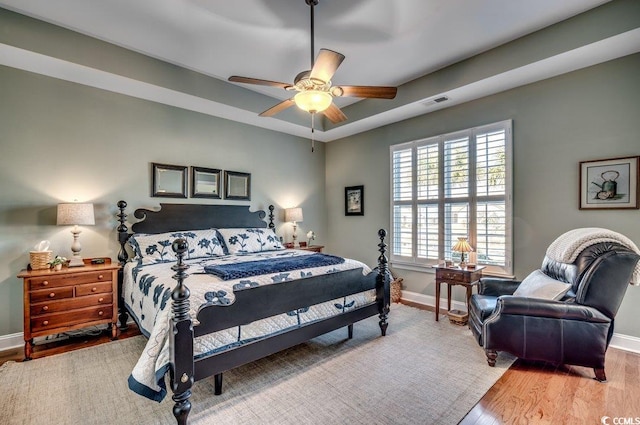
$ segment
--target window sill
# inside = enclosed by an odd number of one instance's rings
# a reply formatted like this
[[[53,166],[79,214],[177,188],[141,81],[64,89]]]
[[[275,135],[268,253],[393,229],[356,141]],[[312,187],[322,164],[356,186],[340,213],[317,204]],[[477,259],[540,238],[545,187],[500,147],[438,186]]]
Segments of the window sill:
[[[410,263],[394,261],[390,261],[390,266],[396,269],[406,270],[411,271],[430,274],[435,274],[435,270],[432,265],[428,264],[421,265],[421,264]],[[508,279],[515,279],[515,276],[510,274],[502,273],[495,271],[484,269],[483,271],[483,275],[489,277],[494,277]]]

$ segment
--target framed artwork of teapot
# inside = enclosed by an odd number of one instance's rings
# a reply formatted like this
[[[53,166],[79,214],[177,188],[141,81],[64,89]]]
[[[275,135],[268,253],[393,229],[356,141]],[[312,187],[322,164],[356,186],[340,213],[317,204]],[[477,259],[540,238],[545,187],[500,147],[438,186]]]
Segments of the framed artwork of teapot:
[[[640,184],[639,178],[640,174],[640,156],[616,158],[580,162],[580,209],[640,209],[640,194],[639,190]]]

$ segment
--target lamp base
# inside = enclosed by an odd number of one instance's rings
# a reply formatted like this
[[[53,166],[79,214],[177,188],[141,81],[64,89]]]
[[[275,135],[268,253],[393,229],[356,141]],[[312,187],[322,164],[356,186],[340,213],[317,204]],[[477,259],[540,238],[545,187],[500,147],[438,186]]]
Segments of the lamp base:
[[[293,232],[292,236],[293,246],[294,249],[298,249],[300,248],[300,244],[297,239],[297,226],[296,222],[293,222]]]
[[[82,258],[78,255],[75,255],[71,257],[69,261],[68,267],[78,267],[85,266],[85,265]]]

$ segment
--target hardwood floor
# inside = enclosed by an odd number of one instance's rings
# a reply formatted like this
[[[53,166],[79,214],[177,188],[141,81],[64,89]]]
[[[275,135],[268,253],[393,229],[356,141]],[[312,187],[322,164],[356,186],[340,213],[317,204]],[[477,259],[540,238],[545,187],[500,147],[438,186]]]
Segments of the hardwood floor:
[[[605,416],[610,418],[606,423],[631,424],[640,424],[640,355],[610,347],[607,351],[605,368],[608,382],[604,384],[594,380],[593,369],[575,366],[557,366],[542,362],[533,362],[518,360],[511,367],[482,398],[460,423],[461,425],[544,424],[602,424]],[[408,305],[434,312],[432,307],[402,301]],[[614,422],[614,418],[623,418],[618,420]]]
[[[513,365],[484,396],[459,424],[462,425],[543,424],[603,424],[602,417],[610,417],[605,422],[611,424],[640,424],[640,355],[611,348],[607,351],[606,363],[607,383],[594,381],[592,369],[572,366],[561,366],[518,360]],[[34,358],[110,342],[110,336],[104,333],[98,336],[86,336],[37,347]],[[10,360],[22,361],[24,353],[22,348],[0,352],[0,364]],[[139,330],[133,325],[118,337],[123,338],[139,335]]]

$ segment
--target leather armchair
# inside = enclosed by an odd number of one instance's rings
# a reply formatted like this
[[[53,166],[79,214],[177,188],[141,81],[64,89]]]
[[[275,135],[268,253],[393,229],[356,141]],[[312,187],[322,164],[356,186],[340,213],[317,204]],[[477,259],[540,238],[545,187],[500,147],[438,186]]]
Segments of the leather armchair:
[[[546,257],[540,270],[548,277],[571,285],[565,296],[559,300],[553,300],[516,296],[512,295],[521,282],[495,278],[483,278],[478,287],[478,293],[471,296],[469,312],[469,326],[478,342],[484,348],[489,366],[494,366],[498,351],[505,351],[523,359],[545,361],[556,364],[569,364],[594,368],[596,380],[606,381],[605,368],[605,355],[614,330],[614,319],[630,281],[634,268],[640,257],[633,251],[617,243],[604,242],[589,246],[579,254],[573,264],[558,263]]]

